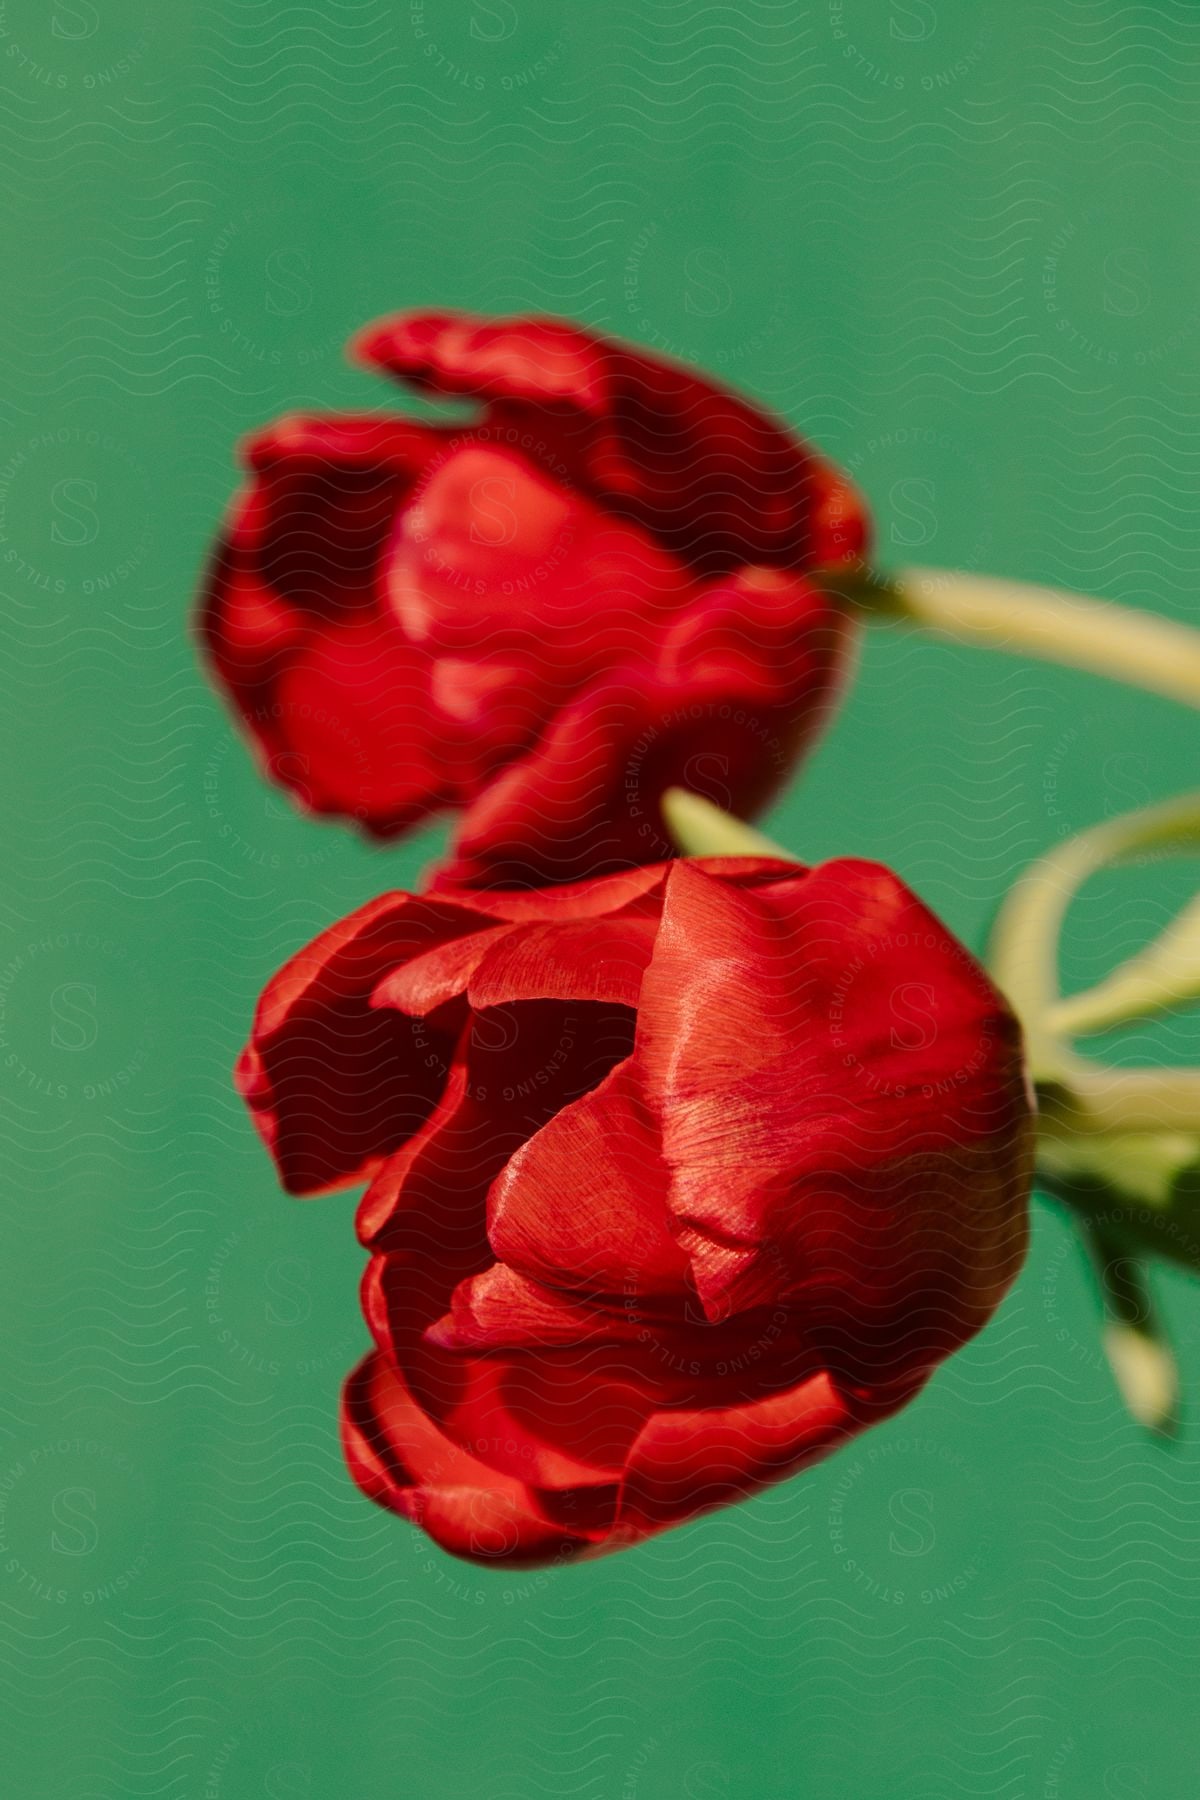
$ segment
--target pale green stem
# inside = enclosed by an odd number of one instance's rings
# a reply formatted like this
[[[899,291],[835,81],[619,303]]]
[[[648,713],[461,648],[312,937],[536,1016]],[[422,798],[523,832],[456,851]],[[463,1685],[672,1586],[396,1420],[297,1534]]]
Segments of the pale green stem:
[[[931,630],[956,642],[1063,664],[1142,688],[1190,706],[1200,707],[1200,632],[1158,616],[1050,588],[957,572],[911,568],[884,575],[822,572],[821,585],[870,617],[903,621]]]
[[[1100,869],[1151,849],[1185,852],[1200,846],[1200,793],[1192,793],[1107,822],[1079,834],[1051,850],[1023,873],[1006,897],[996,921],[991,946],[991,966],[1005,992],[1031,1021],[1045,1019],[1059,1002],[1057,965],[1059,938],[1066,913],[1079,888]]]
[[[1185,854],[1200,845],[1200,794],[1192,794],[1107,822],[1075,837],[1038,860],[1014,885],[1000,910],[993,933],[990,962],[994,976],[1025,1024],[1032,1076],[1047,1090],[1043,1106],[1043,1128],[1052,1133],[1195,1130],[1200,1126],[1200,1071],[1184,1069],[1133,1071],[1111,1069],[1082,1058],[1066,1044],[1053,1023],[1059,1005],[1058,946],[1065,914],[1079,887],[1099,869],[1153,849]]]
[[[1196,897],[1147,950],[1132,958],[1108,979],[1089,990],[1062,1000],[1050,1013],[1048,1022],[1052,1030],[1068,1037],[1100,1032],[1133,1019],[1148,1019],[1200,998],[1200,897]]]
[[[1174,1067],[1128,1070],[1114,1069],[1067,1054],[1058,1076],[1034,1076],[1049,1089],[1043,1096],[1040,1117],[1043,1130],[1051,1136],[1157,1132],[1194,1134],[1200,1131],[1200,1069]],[[1064,1084],[1068,1091],[1060,1092],[1058,1083]]]
[[[748,856],[796,863],[799,859],[732,815],[687,790],[675,787],[666,791],[661,800],[662,813],[670,835],[685,856]]]

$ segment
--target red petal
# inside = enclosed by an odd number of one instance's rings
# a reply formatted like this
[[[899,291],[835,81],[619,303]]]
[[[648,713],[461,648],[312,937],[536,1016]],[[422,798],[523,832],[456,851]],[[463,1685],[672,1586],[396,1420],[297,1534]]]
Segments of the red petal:
[[[443,1435],[413,1400],[400,1374],[377,1355],[369,1356],[349,1378],[343,1396],[343,1444],[352,1477],[370,1498],[417,1523],[447,1552],[479,1562],[508,1566],[535,1565],[580,1552],[590,1543],[590,1535],[571,1531],[545,1515],[528,1483],[503,1475],[472,1457]]]
[[[459,829],[448,884],[558,883],[672,854],[661,816],[661,796],[669,786],[684,786],[741,817],[751,816],[765,805],[826,721],[845,680],[854,633],[844,618],[804,580],[757,568],[710,588],[647,648],[648,662],[611,672],[555,715],[534,751],[512,763],[472,805]]]
[[[267,772],[288,788],[306,811],[349,815],[383,836],[404,829],[456,798],[453,746],[458,730],[432,713],[429,660],[386,621],[365,617],[313,630],[303,648],[285,662],[274,685],[273,696],[248,721],[264,735],[263,726],[288,746],[268,759]]]
[[[634,1016],[627,1008],[578,1003],[523,1002],[475,1013],[454,1056],[454,1068],[442,1104],[424,1132],[381,1170],[363,1202],[359,1229],[367,1240],[391,1251],[402,1249],[436,1258],[439,1245],[474,1232],[483,1243],[486,1195],[492,1182],[523,1143],[560,1109],[595,1087],[630,1050]]]
[[[416,1130],[431,1110],[444,1083],[454,1042],[445,1022],[415,1022],[393,1012],[372,1010],[369,998],[383,971],[429,943],[471,930],[476,916],[464,909],[392,893],[379,898],[337,924],[292,958],[268,985],[261,998],[249,1043],[238,1065],[237,1083],[276,1161],[283,1184],[292,1193],[311,1193],[353,1182]]]
[[[210,567],[199,625],[206,653],[254,739],[266,772],[310,811],[348,814],[383,832],[404,828],[456,796],[447,741],[457,737],[453,720],[432,722],[430,657],[406,644],[379,604],[378,572],[391,539],[396,512],[427,458],[442,440],[437,430],[389,418],[352,416],[282,419],[252,441],[245,452],[255,478],[236,504]],[[427,746],[432,737],[439,742],[439,761],[432,763]]]
[[[390,1243],[393,1248],[436,1254],[438,1250],[465,1238],[479,1246],[480,1260],[476,1266],[485,1266],[488,1259],[481,1217],[482,1211],[471,1155],[456,1154],[462,1138],[454,1131],[466,1109],[467,1071],[460,1041],[440,1098],[428,1118],[401,1148],[389,1155],[378,1168],[360,1202],[356,1222],[361,1243],[375,1248]],[[459,1176],[467,1191],[459,1195]],[[447,1291],[454,1279],[447,1278]]]
[[[499,939],[512,928],[493,920],[486,927],[417,957],[393,970],[379,984],[373,996],[374,1005],[391,1007],[415,1015],[423,1015],[466,991],[469,982],[479,964]]]
[[[386,414],[335,414],[321,415],[292,414],[281,417],[245,439],[242,461],[259,474],[305,462],[317,471],[362,470],[409,481],[419,476],[430,458],[447,442],[445,428]]]
[[[648,1296],[685,1296],[688,1267],[668,1228],[667,1200],[670,1177],[661,1157],[657,1124],[641,1098],[631,1065],[623,1062],[591,1093],[555,1114],[509,1161],[490,1192],[488,1234],[497,1258],[543,1283],[624,1300],[632,1313]]]
[[[387,416],[347,416],[320,418],[291,417],[278,421],[247,443],[245,458],[256,479],[235,506],[224,539],[235,562],[306,612],[330,618],[350,604],[373,600],[374,575],[390,542],[396,512],[404,496],[442,440],[439,430]],[[219,595],[210,595],[210,626],[219,621]]]
[[[840,471],[819,459],[815,459],[810,527],[812,563],[815,568],[828,568],[866,560],[871,548],[870,522],[862,497],[849,479]]]
[[[466,902],[508,921],[575,921],[599,918],[635,908],[656,918],[668,865],[661,863],[630,868],[601,878],[587,879],[546,889],[491,889],[485,894],[441,877],[428,890],[432,896],[454,905],[456,894],[469,896]]]
[[[634,1371],[625,1371],[620,1355],[605,1346],[591,1352],[575,1348],[550,1357],[526,1356],[505,1357],[458,1355],[428,1344],[406,1371],[415,1397],[449,1436],[490,1466],[540,1488],[564,1490],[587,1486],[610,1487],[619,1478],[628,1448],[644,1422],[652,1402]]]
[[[385,978],[375,994],[376,1003],[396,1006],[403,1011],[420,1015],[465,991],[472,1006],[481,1009],[534,998],[609,1001],[636,1007],[642,973],[652,953],[655,929],[654,919],[634,913],[598,919],[503,926],[475,934],[412,961]]]
[[[448,1350],[530,1350],[578,1347],[599,1339],[609,1342],[636,1336],[640,1323],[597,1308],[593,1303],[549,1289],[499,1262],[458,1284],[453,1293],[450,1311],[427,1329],[427,1341]]]
[[[741,1312],[722,1324],[706,1322],[687,1291],[645,1293],[632,1281],[627,1292],[588,1295],[548,1286],[499,1262],[461,1279],[454,1288],[449,1308],[434,1317],[438,1297],[431,1292],[419,1311],[433,1320],[424,1333],[426,1344],[457,1352],[537,1353],[548,1377],[556,1364],[578,1360],[579,1353],[607,1347],[594,1363],[603,1378],[616,1371],[636,1380],[652,1408],[720,1410],[787,1392],[828,1370],[803,1313],[774,1302],[760,1309]],[[405,1297],[404,1317],[412,1310],[412,1281],[397,1272],[394,1278]],[[394,1324],[389,1320],[384,1328],[373,1326],[382,1349],[390,1349]]]
[[[276,594],[260,575],[222,546],[210,571],[210,603],[206,648],[223,683],[238,696],[266,678],[268,670],[281,666],[281,658],[305,640],[310,623],[302,612]]]
[[[485,1231],[485,1199],[491,1183],[508,1157],[535,1127],[516,1104],[505,1108],[499,1087],[490,1087],[479,1079],[480,1056],[471,1060],[460,1046],[442,1102],[424,1129],[381,1168],[361,1204],[358,1225],[361,1239],[389,1252],[401,1251],[446,1266],[445,1294],[468,1269],[458,1267],[462,1256],[479,1269],[490,1260]]]
[[[650,535],[568,489],[521,454],[465,435],[460,447],[438,463],[398,513],[386,571],[392,611],[407,634],[440,658],[463,659],[492,671],[510,664],[527,689],[526,714],[546,711],[552,686],[573,688],[617,660],[625,660],[691,598],[694,575],[665,552]]]
[[[364,1301],[372,1331],[388,1361],[403,1371],[408,1391],[437,1428],[479,1461],[537,1487],[562,1493],[582,1487],[611,1488],[620,1475],[626,1454],[658,1396],[657,1389],[608,1345],[593,1351],[575,1344],[550,1357],[464,1355],[444,1349],[434,1335],[422,1334],[425,1322],[445,1310],[457,1272],[439,1257],[390,1256],[375,1258],[364,1284]],[[450,1263],[461,1261],[453,1250]]]
[[[800,568],[833,556],[858,557],[866,541],[865,518],[844,479],[835,488],[825,465],[764,410],[688,369],[599,334],[550,319],[524,318],[494,321],[443,311],[400,315],[372,326],[358,342],[359,354],[403,380],[443,396],[475,396],[488,403],[487,423],[555,445],[582,484],[599,498],[625,511],[696,568],[718,570],[760,560]]]
[[[664,1155],[673,1172],[670,1201],[704,1304],[714,1318],[780,1293],[802,1301],[825,1335],[827,1351],[861,1379],[897,1378],[944,1355],[982,1325],[1016,1273],[1024,1249],[1028,1184],[1028,1112],[1015,1023],[979,967],[891,873],[868,864],[839,863],[741,894],[687,863],[671,871],[654,959],[643,980],[636,1061],[662,1122]],[[913,1037],[904,1007],[915,985],[936,1022],[926,1037]]]
[[[637,1006],[642,974],[653,952],[656,922],[648,917],[633,915],[557,924],[533,924],[498,934],[470,978],[469,997],[473,1007],[484,1008],[524,999],[592,1000]]]
[[[598,339],[564,322],[537,317],[489,322],[466,313],[430,310],[402,313],[368,326],[353,343],[353,353],[413,386],[446,397],[521,398],[544,405],[563,404],[601,415],[607,400],[603,369],[597,354]]]
[[[447,886],[508,887],[579,883],[581,877],[595,879],[670,854],[654,795],[643,794],[636,776],[638,761],[655,739],[658,711],[630,680],[613,678],[595,685],[551,720],[537,748],[511,766],[468,808],[455,840],[455,858],[444,874]],[[629,793],[622,790],[623,776],[632,765],[635,771]]]
[[[632,1449],[621,1494],[615,1536],[628,1541],[744,1498],[822,1459],[869,1425],[880,1422],[913,1397],[920,1383],[857,1400],[840,1390],[827,1374],[815,1375],[791,1391],[745,1405],[699,1411],[659,1411],[651,1416]]]

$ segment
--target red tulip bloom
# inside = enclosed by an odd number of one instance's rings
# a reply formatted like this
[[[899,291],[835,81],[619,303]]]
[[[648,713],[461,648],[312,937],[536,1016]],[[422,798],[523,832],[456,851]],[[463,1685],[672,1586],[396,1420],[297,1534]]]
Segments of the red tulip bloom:
[[[683,784],[746,817],[765,805],[826,719],[845,676],[852,627],[808,578],[815,569],[856,562],[865,549],[866,519],[849,483],[763,411],[690,370],[562,322],[537,318],[490,322],[450,313],[413,313],[370,328],[356,348],[365,362],[433,395],[478,403],[472,423],[433,423],[379,415],[284,418],[248,444],[252,481],[235,505],[211,567],[201,625],[208,658],[257,744],[265,769],[312,812],[350,816],[380,838],[402,833],[440,809],[463,809],[452,879],[478,885],[546,884],[646,863],[670,854],[656,806],[664,787]]]
[[[891,872],[863,861],[836,861],[811,871],[771,859],[710,859],[669,863],[556,890],[383,896],[322,936],[275,977],[263,998],[238,1080],[290,1191],[307,1194],[369,1178],[359,1229],[372,1254],[363,1295],[376,1348],[348,1381],[343,1428],[351,1470],[364,1491],[464,1557],[524,1564],[618,1547],[751,1493],[811,1463],[910,1400],[938,1364],[982,1327],[1015,1277],[1026,1246],[1031,1114],[1017,1024],[979,966]]]

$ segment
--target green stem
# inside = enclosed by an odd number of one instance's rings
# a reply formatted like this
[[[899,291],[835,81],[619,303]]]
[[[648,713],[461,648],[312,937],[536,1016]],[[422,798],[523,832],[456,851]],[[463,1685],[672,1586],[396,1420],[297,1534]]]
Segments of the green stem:
[[[1104,1070],[1075,1055],[1064,1042],[1054,1019],[1061,1002],[1058,981],[1058,947],[1065,915],[1078,889],[1099,869],[1153,849],[1182,854],[1200,847],[1200,793],[1194,793],[1112,820],[1073,837],[1034,863],[1012,887],[997,916],[989,959],[993,974],[1025,1023],[1033,1078],[1046,1083],[1063,1082],[1078,1093],[1086,1087],[1099,1119],[1108,1110],[1121,1123],[1092,1125],[1091,1129],[1152,1129],[1137,1108],[1127,1086],[1141,1079],[1124,1072]],[[1200,1112],[1192,1111],[1189,1124],[1193,1130],[1200,1119]],[[1157,1121],[1163,1129],[1172,1129],[1165,1118]]]
[[[870,618],[899,620],[926,628],[959,643],[1029,656],[1082,669],[1200,709],[1200,634],[1181,624],[1111,603],[1025,583],[947,571],[913,568],[886,575],[827,573],[821,577],[824,588]]]
[[[661,806],[664,819],[671,837],[685,856],[749,856],[796,863],[799,859],[732,815],[685,789],[672,787],[663,795]]]
[[[1154,943],[1094,988],[1060,1001],[1051,1011],[1048,1022],[1053,1030],[1068,1037],[1104,1031],[1135,1019],[1146,1020],[1200,998],[1200,897],[1188,905]]]
[[[1200,1129],[1200,1069],[1174,1067],[1130,1070],[1110,1068],[1067,1053],[1059,1076],[1033,1076],[1041,1089],[1039,1121],[1042,1132],[1052,1138],[1145,1133],[1197,1133]]]

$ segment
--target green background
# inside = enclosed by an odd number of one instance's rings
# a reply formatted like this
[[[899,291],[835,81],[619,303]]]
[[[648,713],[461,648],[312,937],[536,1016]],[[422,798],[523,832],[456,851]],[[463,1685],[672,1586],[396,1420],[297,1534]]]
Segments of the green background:
[[[701,362],[765,398],[856,473],[877,510],[882,560],[948,564],[1058,583],[1186,619],[1197,613],[1200,344],[1200,10],[1192,1],[1034,0],[322,0],[4,0],[0,12],[5,267],[0,472],[4,865],[0,893],[0,1128],[6,1197],[0,1433],[1,1791],[58,1800],[225,1800],[385,1796],[389,1800],[780,1800],[784,1796],[1190,1797],[1200,1748],[1200,1417],[1173,1449],[1147,1443],[1123,1414],[1098,1351],[1099,1304],[1061,1217],[1038,1205],[1030,1266],[996,1320],[904,1416],[819,1471],[598,1565],[517,1577],[453,1562],[359,1496],[343,1471],[334,1428],[338,1381],[363,1344],[349,1197],[303,1206],[281,1197],[227,1074],[265,977],[324,923],[423,867],[439,834],[381,853],[295,816],[262,785],[195,667],[186,618],[207,542],[232,486],[234,439],[284,408],[387,405],[384,386],[344,365],[340,344],[362,320],[415,302],[563,313]],[[836,728],[769,827],[809,859],[847,851],[889,860],[976,947],[1013,874],[1072,829],[1194,783],[1196,727],[1187,712],[1085,677],[879,631]],[[1093,978],[1162,924],[1187,890],[1187,867],[1154,865],[1095,887],[1073,913],[1068,980]],[[1200,1310],[1193,1285],[1159,1281],[1187,1380],[1200,1390]],[[1155,1044],[1133,1032],[1113,1052],[1145,1059]]]

